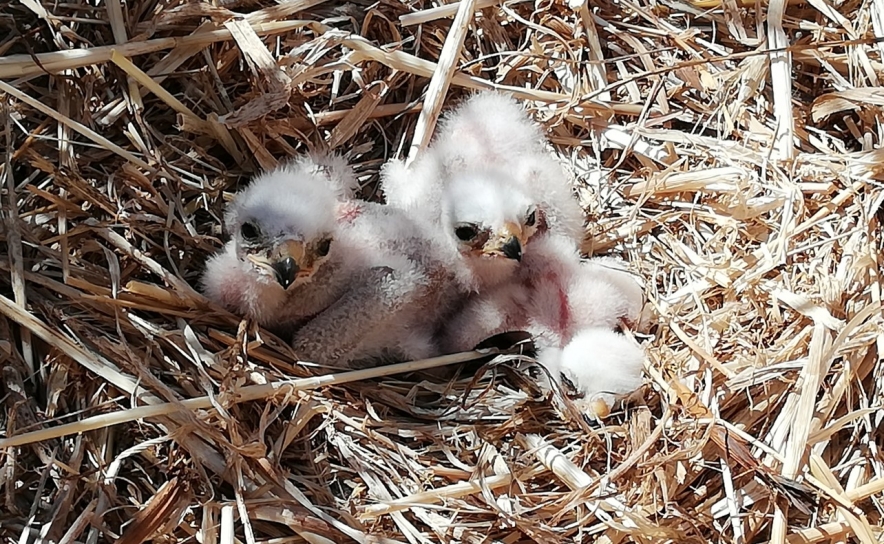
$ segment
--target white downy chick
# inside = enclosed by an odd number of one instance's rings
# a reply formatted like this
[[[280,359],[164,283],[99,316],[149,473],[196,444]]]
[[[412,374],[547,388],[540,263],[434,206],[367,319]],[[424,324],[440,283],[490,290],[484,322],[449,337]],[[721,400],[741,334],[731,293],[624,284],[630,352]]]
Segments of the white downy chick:
[[[451,257],[453,269],[457,271],[462,295],[485,291],[511,278],[518,268],[518,262],[533,240],[542,238],[548,232],[577,241],[581,238],[583,215],[560,165],[546,148],[541,127],[528,116],[520,103],[507,94],[480,91],[445,115],[431,144],[409,168],[400,161],[388,161],[382,172],[382,186],[389,205],[403,210],[440,233],[442,244],[455,249]]]
[[[444,162],[453,173],[486,169],[499,169],[506,173],[510,186],[517,185],[538,204],[538,233],[551,232],[569,237],[579,244],[584,216],[561,165],[549,149],[541,126],[530,117],[522,103],[509,94],[496,91],[483,91],[472,95],[442,119],[435,144],[436,152],[443,157]]]
[[[355,264],[345,240],[339,240],[336,212],[341,202],[352,198],[357,186],[355,178],[344,160],[336,156],[318,155],[299,159],[259,175],[234,197],[225,214],[225,226],[231,238],[222,251],[208,260],[201,286],[208,297],[233,312],[247,316],[276,332],[287,333],[335,301],[344,291],[348,274]]]
[[[558,381],[560,374],[566,376],[583,396],[579,403],[589,412],[600,417],[607,415],[615,400],[636,390],[641,386],[644,355],[643,349],[616,329],[625,324],[638,323],[644,302],[642,289],[628,271],[612,266],[613,260],[606,258],[582,260],[572,242],[564,237],[550,236],[538,242],[530,259],[526,259],[524,272],[531,295],[527,309],[528,321],[527,331],[534,336],[538,361],[548,368],[553,379]]]
[[[426,358],[437,353],[429,322],[451,302],[454,283],[444,251],[435,245],[436,241],[400,210],[354,199],[356,183],[351,170],[344,160],[331,155],[304,159],[260,175],[233,200],[225,219],[232,238],[222,252],[210,259],[202,281],[206,295],[233,311],[250,317],[274,331],[291,336],[293,348],[302,359],[344,368],[362,360]]]
[[[642,307],[642,291],[626,271],[606,267],[593,260],[582,262],[572,241],[563,236],[547,236],[537,241],[526,255],[515,281],[473,296],[462,310],[446,323],[443,333],[443,349],[451,352],[467,350],[489,337],[503,332],[526,331],[532,335],[538,352],[537,360],[548,369],[553,379],[558,380],[561,372],[569,377],[588,403],[601,400],[604,406],[610,406],[613,397],[639,388],[641,381],[641,370],[644,357],[642,349],[614,330],[625,321],[631,323],[637,321]],[[596,412],[602,412],[600,404],[587,404]],[[593,341],[598,341],[598,350],[586,349]],[[605,369],[605,375],[598,375],[598,369]]]

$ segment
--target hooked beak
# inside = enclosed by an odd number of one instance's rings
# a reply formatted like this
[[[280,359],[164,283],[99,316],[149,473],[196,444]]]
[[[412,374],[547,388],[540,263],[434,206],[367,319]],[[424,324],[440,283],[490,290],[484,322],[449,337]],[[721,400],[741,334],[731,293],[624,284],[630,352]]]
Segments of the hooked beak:
[[[299,268],[294,259],[290,257],[285,258],[276,262],[271,265],[276,275],[276,279],[283,288],[286,289],[295,281]]]
[[[287,240],[279,243],[271,250],[267,258],[256,256],[249,256],[250,260],[257,265],[272,271],[279,284],[285,289],[292,285],[298,277],[301,269],[298,263],[303,261],[305,253],[304,243],[296,240]]]
[[[503,244],[502,248],[502,252],[507,258],[514,259],[520,262],[522,257],[522,249],[520,241],[517,237],[513,236]]]
[[[522,250],[524,243],[524,233],[522,227],[515,223],[507,222],[504,226],[499,236],[489,242],[484,251],[487,255],[494,256],[502,256],[520,262],[522,257]]]

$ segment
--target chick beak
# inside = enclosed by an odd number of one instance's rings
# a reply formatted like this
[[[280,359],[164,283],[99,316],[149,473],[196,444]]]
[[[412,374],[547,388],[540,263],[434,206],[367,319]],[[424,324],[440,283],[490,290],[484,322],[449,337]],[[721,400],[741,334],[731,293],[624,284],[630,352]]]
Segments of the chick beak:
[[[292,285],[296,280],[301,269],[299,263],[303,263],[304,255],[304,244],[295,240],[287,240],[278,244],[272,251],[269,261],[270,266],[273,270],[279,284],[285,289]]]
[[[501,249],[504,256],[510,259],[514,259],[520,262],[522,257],[522,247],[520,241],[516,236],[512,236],[502,245]]]
[[[507,258],[520,262],[522,257],[522,249],[524,244],[523,237],[524,233],[522,227],[516,223],[510,222],[506,222],[502,228],[499,236],[491,249],[488,253],[493,254],[502,255]]]
[[[299,271],[299,267],[296,262],[292,257],[286,257],[281,260],[277,261],[271,265],[276,275],[276,279],[283,288],[287,289],[295,280]]]

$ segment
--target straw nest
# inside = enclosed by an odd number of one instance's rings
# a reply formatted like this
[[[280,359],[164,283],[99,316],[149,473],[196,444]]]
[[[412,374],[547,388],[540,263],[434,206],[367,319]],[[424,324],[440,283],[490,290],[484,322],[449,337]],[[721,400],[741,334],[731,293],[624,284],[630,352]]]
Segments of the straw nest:
[[[770,5],[733,0],[581,2],[468,0],[475,10],[398,1],[271,1],[48,3],[26,0],[1,4],[0,81],[3,199],[0,318],[3,403],[0,443],[0,533],[9,543],[41,538],[54,542],[411,542],[875,542],[880,532],[884,468],[880,420],[884,378],[879,353],[882,329],[880,240],[882,102],[884,2],[771,1]],[[646,283],[647,319],[637,336],[647,346],[646,384],[638,397],[602,421],[587,420],[569,404],[546,398],[511,356],[468,367],[448,381],[398,367],[354,376],[291,382],[330,371],[303,363],[277,339],[212,306],[194,289],[204,260],[223,243],[220,220],[225,202],[254,172],[312,148],[346,151],[372,199],[381,163],[428,139],[438,111],[470,89],[507,88],[526,100],[570,170],[588,218],[585,252],[621,254]]]

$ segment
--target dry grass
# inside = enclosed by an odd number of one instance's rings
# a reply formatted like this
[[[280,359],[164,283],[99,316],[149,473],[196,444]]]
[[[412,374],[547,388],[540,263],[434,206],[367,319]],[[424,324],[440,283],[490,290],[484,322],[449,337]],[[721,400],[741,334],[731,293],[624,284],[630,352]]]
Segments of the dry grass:
[[[449,44],[444,42],[458,8],[393,0],[340,2],[314,0],[271,1],[50,3],[25,0],[0,4],[0,123],[3,229],[0,233],[0,359],[4,409],[0,414],[0,534],[6,542],[145,542],[433,542],[880,542],[884,485],[881,420],[884,397],[881,231],[884,58],[884,1],[644,1],[596,2],[471,0],[481,11],[458,14]],[[442,106],[473,88],[508,88],[527,101],[574,174],[589,220],[585,251],[623,254],[646,282],[648,366],[643,396],[599,424],[543,396],[506,355],[487,366],[470,365],[451,383],[415,371],[299,380],[328,372],[302,362],[275,338],[208,304],[194,287],[205,257],[221,245],[220,218],[226,200],[255,171],[313,147],[347,151],[372,199],[379,167],[387,158],[419,153]]]

